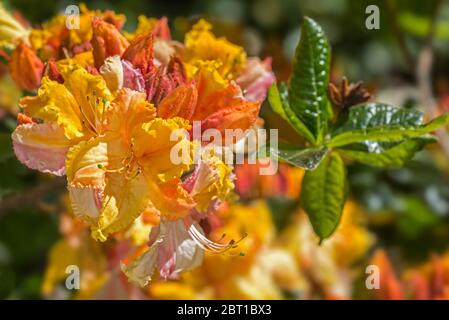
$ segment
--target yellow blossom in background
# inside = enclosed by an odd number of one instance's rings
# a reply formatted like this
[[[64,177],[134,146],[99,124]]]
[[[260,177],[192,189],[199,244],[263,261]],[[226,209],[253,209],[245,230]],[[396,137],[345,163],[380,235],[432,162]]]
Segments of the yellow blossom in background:
[[[321,294],[326,298],[350,298],[351,294],[352,278],[350,271],[351,266],[365,255],[375,241],[374,237],[365,227],[364,211],[354,202],[350,200],[345,205],[342,215],[342,220],[340,224],[332,237],[319,245],[319,239],[314,233],[305,213],[301,211],[296,216],[293,222],[282,236],[282,238],[286,245],[295,255],[299,265],[309,277],[319,284],[322,290]]]
[[[76,297],[83,299],[88,298],[98,290],[105,282],[107,275],[107,262],[101,244],[97,243],[91,238],[87,229],[68,215],[62,215],[61,227],[65,237],[59,240],[52,248],[48,257],[48,262],[42,285],[42,292],[44,296],[49,297],[55,293],[55,289],[60,284],[65,287],[65,281],[68,276],[67,269],[68,266],[74,266],[79,268],[80,282],[80,290],[77,290]]]
[[[186,61],[193,64],[197,61],[215,61],[218,65],[217,69],[221,77],[226,80],[236,79],[245,66],[246,60],[246,54],[242,47],[235,45],[223,38],[218,38],[211,32],[212,27],[209,23],[202,19],[194,25],[191,31],[186,34],[185,39],[185,51]]]
[[[17,43],[21,40],[26,40],[29,34],[30,30],[22,26],[19,21],[12,16],[4,7],[2,3],[0,3],[0,46],[5,46],[10,48],[14,48]]]
[[[206,253],[202,266],[190,272],[184,273],[180,282],[166,281],[167,282],[155,281],[147,288],[151,297],[158,299],[277,299],[282,298],[282,288],[298,292],[305,284],[303,279],[298,269],[294,258],[287,250],[273,246],[275,232],[268,208],[263,201],[258,201],[248,205],[233,204],[222,206],[218,213],[223,225],[212,230],[211,238],[219,242],[225,233],[227,237],[238,238],[247,235],[236,247],[223,254]]]
[[[16,115],[19,111],[19,107],[18,103],[21,96],[21,90],[18,88],[9,75],[4,75],[0,77],[0,109],[4,109],[11,113]]]
[[[112,11],[89,10],[85,4],[80,4],[79,28],[67,29],[66,24],[66,16],[61,14],[56,16],[49,21],[42,24],[41,28],[32,29],[30,36],[30,41],[35,50],[43,50],[42,54],[48,59],[51,55],[45,53],[46,50],[59,48],[62,44],[62,39],[68,38],[67,49],[73,48],[73,46],[82,44],[91,40],[93,35],[92,22],[92,17],[99,17],[105,20],[119,28],[123,26],[126,20],[125,16],[121,14],[116,14]]]

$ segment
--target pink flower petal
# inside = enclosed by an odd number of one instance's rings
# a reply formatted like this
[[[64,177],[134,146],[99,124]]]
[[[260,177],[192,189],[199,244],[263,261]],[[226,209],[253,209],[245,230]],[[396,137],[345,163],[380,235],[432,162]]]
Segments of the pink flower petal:
[[[51,173],[60,176],[65,175],[65,164],[66,156],[70,142],[64,135],[63,129],[53,124],[26,123],[18,126],[12,134],[12,138],[14,151],[19,161],[30,168],[46,173]]]

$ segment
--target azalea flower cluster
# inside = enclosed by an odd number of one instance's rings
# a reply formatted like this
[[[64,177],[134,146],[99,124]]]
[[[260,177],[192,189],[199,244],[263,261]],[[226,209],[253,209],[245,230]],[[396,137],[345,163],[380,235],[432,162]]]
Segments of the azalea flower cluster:
[[[109,11],[91,11],[82,5],[79,28],[67,29],[65,15],[59,15],[37,28],[30,28],[0,7],[2,18],[0,22],[0,44],[12,52],[7,56],[10,75],[19,86],[31,94],[19,100],[23,112],[18,115],[18,125],[11,137],[16,157],[29,168],[60,176],[66,175],[71,205],[75,214],[89,225],[93,239],[101,241],[125,232],[136,223],[155,222],[148,239],[122,267],[129,279],[143,286],[147,284],[156,268],[163,279],[178,277],[179,272],[201,265],[204,250],[218,254],[236,246],[235,240],[214,242],[206,237],[198,221],[212,214],[221,202],[229,197],[234,187],[232,168],[217,156],[220,152],[218,146],[207,153],[196,147],[202,143],[182,134],[173,142],[172,133],[179,130],[191,130],[193,121],[200,121],[202,131],[212,128],[224,133],[226,129],[248,130],[255,125],[260,107],[274,78],[270,59],[248,58],[243,48],[213,34],[211,25],[204,20],[198,21],[186,35],[183,43],[172,40],[167,18],[155,19],[141,16],[135,32],[123,32],[125,16]],[[175,145],[188,147],[192,152],[180,164],[170,161],[170,152]]]
[[[374,291],[376,299],[383,300],[402,300],[406,299],[417,300],[445,300],[449,299],[449,253],[445,252],[441,254],[432,254],[427,262],[419,266],[412,267],[405,270],[397,270],[384,249],[376,250],[371,259],[371,264],[378,266],[379,280],[373,283],[378,289]],[[398,274],[398,271],[402,272]]]

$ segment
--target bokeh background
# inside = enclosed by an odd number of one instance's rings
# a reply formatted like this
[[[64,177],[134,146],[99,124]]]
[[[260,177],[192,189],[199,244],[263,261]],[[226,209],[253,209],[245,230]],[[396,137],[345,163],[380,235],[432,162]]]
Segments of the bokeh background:
[[[444,1],[428,1],[274,0],[206,0],[144,1],[140,0],[94,1],[85,0],[89,9],[111,9],[127,16],[125,29],[135,30],[138,15],[168,17],[174,39],[180,40],[198,18],[203,17],[213,23],[216,34],[244,47],[248,54],[273,58],[273,69],[278,80],[287,80],[290,73],[292,56],[299,37],[301,20],[304,15],[312,17],[322,25],[332,45],[332,80],[338,83],[343,75],[353,82],[362,80],[378,100],[401,106],[419,108],[430,117],[449,110],[449,3]],[[435,292],[435,280],[449,284],[449,206],[449,138],[446,129],[439,133],[440,142],[419,153],[406,167],[399,169],[374,169],[366,166],[349,164],[348,171],[350,183],[350,208],[344,211],[355,211],[364,223],[356,226],[370,235],[363,249],[351,245],[358,233],[348,232],[332,252],[311,242],[312,251],[303,250],[297,266],[300,284],[292,291],[285,287],[285,279],[274,271],[274,284],[280,288],[279,295],[267,295],[268,298],[390,298],[369,291],[364,287],[365,267],[381,249],[386,253],[399,283],[406,289],[415,277],[409,274],[423,274],[420,289]],[[48,298],[42,290],[49,264],[49,252],[63,235],[60,225],[60,215],[66,211],[64,181],[28,170],[15,159],[10,142],[10,134],[15,126],[18,100],[22,94],[5,75],[0,82],[0,298],[28,299]],[[300,246],[307,245],[304,239],[292,244],[292,226],[305,224],[297,210],[301,173],[284,173],[289,177],[298,177],[290,181],[290,190],[277,190],[273,181],[261,181],[247,173],[252,170],[244,167],[241,174],[254,180],[250,189],[239,190],[242,206],[250,206],[255,219],[266,210],[274,229],[274,242]],[[75,2],[46,0],[2,0],[7,8],[18,11],[32,24],[39,24]],[[191,279],[194,274],[173,287],[156,284],[149,294],[156,298],[176,298],[175,290],[205,291],[207,285],[221,280],[202,279],[206,284],[199,285]],[[266,102],[261,113],[267,127],[280,128],[280,139],[298,143],[299,138],[269,108]],[[374,3],[380,8],[380,30],[367,30],[365,7]],[[431,57],[431,68],[421,70],[427,49]],[[313,255],[320,251],[330,262],[324,263]],[[344,282],[344,289],[327,290],[327,286],[338,286],[339,281]],[[225,273],[234,271],[229,264],[220,264]],[[49,296],[71,298],[70,293]],[[321,275],[308,274],[314,269],[320,269]],[[325,263],[334,263],[339,268],[327,268]],[[254,205],[254,201],[263,201],[263,208]],[[248,294],[242,298],[262,298]],[[342,262],[343,253],[351,257]],[[425,89],[425,84],[430,84],[430,91]],[[327,292],[345,292],[339,295]]]

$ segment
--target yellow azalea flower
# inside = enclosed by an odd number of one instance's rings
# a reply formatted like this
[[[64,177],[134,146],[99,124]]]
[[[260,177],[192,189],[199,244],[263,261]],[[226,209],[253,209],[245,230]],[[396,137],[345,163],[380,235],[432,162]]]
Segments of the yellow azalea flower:
[[[67,70],[67,73],[63,72],[64,83],[62,84],[44,77],[37,96],[33,97],[27,97],[21,100],[21,104],[25,109],[26,114],[34,118],[40,119],[49,123],[53,122],[63,127],[65,136],[69,139],[90,135],[98,134],[100,130],[102,114],[106,103],[112,97],[103,78],[99,76],[92,75],[82,68],[75,68],[75,70]]]
[[[18,102],[21,96],[22,92],[17,86],[14,82],[9,75],[6,74],[0,77],[0,108],[6,109],[9,113],[16,114],[19,112]]]
[[[234,204],[227,210],[221,210],[217,212],[217,215],[222,218],[225,223],[222,227],[216,229],[210,234],[211,239],[219,242],[224,233],[228,237],[235,239],[246,238],[240,243],[239,247],[232,250],[230,255],[228,254],[217,255],[212,253],[207,253],[203,266],[209,270],[215,270],[214,273],[209,274],[210,280],[214,282],[219,281],[225,277],[228,272],[236,273],[243,272],[249,268],[254,260],[256,254],[262,246],[269,244],[272,240],[274,235],[274,227],[269,209],[265,202],[261,201],[257,201],[247,205]],[[243,256],[236,258],[241,252]]]
[[[374,236],[364,227],[363,212],[353,201],[349,200],[345,206],[342,215],[342,220],[332,237],[319,245],[319,239],[314,233],[306,214],[302,211],[295,217],[296,219],[283,235],[283,238],[289,248],[296,256],[301,267],[314,281],[318,283],[323,290],[324,298],[346,298],[350,297],[351,284],[350,272],[350,267],[354,262],[363,257],[370,248],[374,241]]]
[[[240,274],[232,274],[226,279],[221,281],[223,288],[217,294],[216,298],[221,299],[242,299],[265,300],[282,299],[284,295],[283,290],[288,291],[292,294],[297,294],[302,290],[307,287],[305,280],[298,269],[294,258],[287,250],[270,248],[260,251],[247,272]]]
[[[42,292],[44,296],[50,296],[54,291],[58,284],[67,278],[66,268],[71,265],[78,266],[80,270],[80,290],[76,296],[87,297],[94,293],[106,281],[107,263],[100,244],[91,239],[88,233],[85,232],[78,235],[79,241],[74,243],[64,238],[58,241],[52,248],[49,254],[49,260],[42,284]]]
[[[169,140],[173,130],[188,129],[188,122],[179,118],[165,120],[155,117],[155,108],[145,100],[145,94],[123,88],[116,98],[107,109],[105,118],[107,123],[104,135],[80,143],[69,150],[66,163],[69,188],[71,198],[75,213],[90,223],[94,238],[104,241],[109,234],[126,229],[148,206],[153,207],[164,217],[169,219],[183,217],[193,205],[193,201],[180,184],[180,178],[183,172],[189,168],[192,159],[190,158],[179,164],[173,164],[170,160],[170,150],[176,143],[191,145],[185,135],[174,141]]]
[[[28,36],[30,31],[24,27],[8,12],[7,12],[2,3],[0,3],[0,46],[5,46],[11,48],[15,47],[19,40],[26,40]]]
[[[210,61],[215,61],[219,64],[218,71],[222,78],[228,80],[235,79],[242,71],[246,64],[246,54],[243,48],[231,43],[223,38],[216,38],[211,31],[212,27],[209,23],[202,19],[194,25],[191,31],[186,34],[185,41],[185,54],[186,62],[192,63],[197,60]]]
[[[374,242],[374,236],[366,230],[365,226],[366,224],[366,213],[361,206],[359,206],[354,200],[350,200],[345,203],[340,224],[337,229],[336,236],[331,239],[335,247],[336,261],[338,264],[344,266],[351,265],[359,259],[363,258]]]
[[[87,139],[101,134],[104,120],[103,112],[109,102],[111,95],[102,77],[89,74],[86,70],[80,67],[75,68],[61,72],[65,82],[61,84],[46,77],[42,78],[42,84],[38,91],[38,95],[21,99],[20,103],[26,115],[37,121],[19,125],[12,134],[13,146],[18,159],[30,168],[61,175],[65,174],[65,160],[68,148],[83,139]]]
[[[46,45],[47,45],[50,39],[53,38],[59,42],[62,35],[67,30],[65,25],[66,21],[66,15],[57,15],[50,20],[43,23],[41,28],[37,29],[32,29],[29,38],[31,44],[35,50],[40,50]]]

